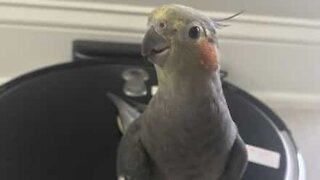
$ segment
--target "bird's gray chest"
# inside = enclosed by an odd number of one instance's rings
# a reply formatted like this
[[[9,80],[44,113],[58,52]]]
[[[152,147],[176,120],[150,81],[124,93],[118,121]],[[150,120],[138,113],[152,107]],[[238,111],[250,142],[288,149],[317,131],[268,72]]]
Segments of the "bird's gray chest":
[[[206,98],[198,100],[186,100],[182,101],[178,100],[172,101],[170,103],[160,102],[154,103],[158,106],[154,108],[157,113],[149,114],[148,121],[144,129],[143,140],[150,155],[164,171],[173,172],[177,175],[182,172],[187,172],[195,174],[204,174],[200,171],[218,171],[223,167],[223,163],[226,159],[228,151],[231,147],[231,142],[228,142],[228,126],[224,121],[228,121],[218,113],[218,103]],[[216,162],[222,162],[215,167]]]

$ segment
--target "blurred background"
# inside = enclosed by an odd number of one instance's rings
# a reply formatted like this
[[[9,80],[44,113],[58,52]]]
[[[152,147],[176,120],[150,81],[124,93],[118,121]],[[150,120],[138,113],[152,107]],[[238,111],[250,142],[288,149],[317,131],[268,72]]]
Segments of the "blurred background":
[[[173,3],[188,5],[201,10],[211,17],[222,18],[244,10],[244,14],[228,22],[231,26],[219,30],[222,69],[230,72],[227,80],[240,87],[269,105],[286,123],[291,130],[300,150],[306,161],[308,180],[317,180],[320,174],[320,157],[318,153],[320,149],[320,34],[320,1],[314,0],[266,0],[262,1],[250,0],[207,0],[187,1],[177,0]],[[119,42],[140,43],[146,27],[147,15],[156,5],[173,2],[168,0],[148,1],[149,0],[136,1],[126,0],[122,1],[114,0],[61,1],[29,0],[0,0],[0,84],[28,72],[51,65],[70,61],[72,50],[72,40],[80,39]]]

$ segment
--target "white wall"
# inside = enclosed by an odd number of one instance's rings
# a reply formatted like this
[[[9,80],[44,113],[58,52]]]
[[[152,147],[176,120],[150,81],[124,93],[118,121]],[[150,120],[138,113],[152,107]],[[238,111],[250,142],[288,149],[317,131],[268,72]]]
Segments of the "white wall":
[[[219,30],[221,45],[222,61],[222,68],[230,72],[229,80],[248,91],[258,96],[274,106],[292,105],[297,106],[320,107],[320,72],[318,68],[320,64],[320,22],[304,19],[283,18],[267,16],[261,16],[246,14],[230,22],[232,26]],[[140,42],[146,27],[146,18],[152,7],[144,7],[128,5],[122,5],[103,3],[48,1],[41,1],[31,0],[27,1],[17,0],[5,0],[0,2],[0,48],[4,51],[0,52],[0,80],[14,77],[37,68],[71,60],[71,44],[73,40],[79,38],[111,41]],[[213,17],[227,17],[230,13],[216,12],[204,12]]]
[[[168,0],[130,0],[79,0],[86,2],[94,2],[115,3],[119,3],[135,5],[142,6],[154,6],[171,3],[184,4],[198,9],[210,11],[236,12],[241,10],[245,10],[249,14],[254,14],[275,16],[303,18],[320,19],[320,13],[319,9],[320,5],[320,1],[316,0],[195,0],[174,0],[176,1]],[[80,1],[78,0],[67,0],[70,1]]]

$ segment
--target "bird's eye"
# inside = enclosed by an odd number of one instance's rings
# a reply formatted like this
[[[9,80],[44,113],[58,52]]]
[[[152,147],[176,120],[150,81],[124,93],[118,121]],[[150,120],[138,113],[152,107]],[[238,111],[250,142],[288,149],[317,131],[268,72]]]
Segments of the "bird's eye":
[[[191,22],[185,26],[178,30],[182,33],[180,33],[180,38],[182,41],[197,42],[200,37],[205,36],[205,30],[200,22],[194,21],[195,22]]]
[[[160,22],[159,25],[160,28],[163,29],[167,26],[166,25],[164,22]]]
[[[163,30],[164,32],[167,27],[167,24],[165,22],[161,21],[159,22],[158,22],[155,24],[154,25],[155,30],[159,33],[163,33]]]
[[[188,34],[191,39],[198,39],[199,38],[201,34],[201,30],[199,26],[192,26],[189,30]]]

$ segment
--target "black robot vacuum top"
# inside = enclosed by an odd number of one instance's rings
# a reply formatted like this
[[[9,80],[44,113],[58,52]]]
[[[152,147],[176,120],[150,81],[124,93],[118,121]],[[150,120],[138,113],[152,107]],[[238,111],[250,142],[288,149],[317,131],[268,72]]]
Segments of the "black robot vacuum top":
[[[115,171],[117,145],[121,137],[116,123],[117,111],[110,101],[106,96],[106,91],[117,92],[119,96],[147,104],[151,97],[157,84],[155,72],[151,65],[141,59],[139,45],[114,44],[99,42],[76,41],[74,45],[74,62],[46,68],[20,77],[0,87],[0,179],[11,180],[75,179],[79,180],[96,179],[116,179],[116,169]],[[223,81],[223,88],[232,116],[238,127],[241,135],[248,146],[250,162],[243,178],[245,180],[304,180],[302,160],[288,130],[282,120],[263,104],[242,90],[227,82]],[[130,71],[144,72],[147,78],[140,82],[143,88],[138,90],[143,93],[133,94],[128,93],[128,83],[123,74]]]

